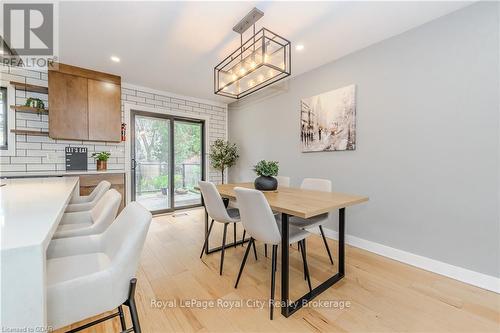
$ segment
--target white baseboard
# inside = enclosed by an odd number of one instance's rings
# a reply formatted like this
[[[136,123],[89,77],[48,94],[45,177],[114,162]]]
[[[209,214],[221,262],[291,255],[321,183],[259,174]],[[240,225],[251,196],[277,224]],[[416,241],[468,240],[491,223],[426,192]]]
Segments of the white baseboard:
[[[500,293],[500,278],[495,277],[456,266],[401,250],[350,235],[346,235],[345,240],[347,244],[408,264],[416,267],[442,275],[494,292]],[[332,239],[338,240],[338,232],[330,229],[324,228],[325,236]],[[319,230],[310,229],[311,232],[315,232],[319,234]]]

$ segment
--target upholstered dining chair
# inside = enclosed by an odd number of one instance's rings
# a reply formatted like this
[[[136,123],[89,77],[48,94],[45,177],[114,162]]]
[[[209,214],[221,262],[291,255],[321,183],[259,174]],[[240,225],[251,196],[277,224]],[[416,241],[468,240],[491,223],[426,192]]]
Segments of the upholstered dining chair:
[[[238,208],[226,208],[220,195],[213,183],[205,181],[199,181],[199,185],[207,212],[211,219],[211,222],[207,233],[205,239],[200,256],[201,259],[205,250],[208,245],[208,240],[215,221],[224,224],[223,238],[222,243],[220,265],[220,275],[222,275],[225,249],[226,245],[226,240],[227,228],[229,224],[233,224],[234,236],[234,242],[236,245],[236,224],[240,222],[240,216]],[[254,247],[254,254],[257,259],[256,249]],[[243,232],[243,241],[245,236]]]
[[[310,218],[306,219],[298,217],[290,217],[289,222],[293,225],[300,228],[305,229],[309,229],[319,227],[319,228],[323,241],[325,247],[331,263],[333,266],[333,261],[332,257],[324,232],[322,225],[328,222],[330,218],[330,213],[326,213]],[[330,180],[326,179],[308,178],[304,178],[301,184],[301,189],[312,190],[327,192],[332,192],[332,184]]]
[[[278,182],[278,186],[281,187],[290,187],[290,177],[284,176],[275,176]]]
[[[47,321],[49,326],[56,329],[100,314],[118,308],[117,312],[71,331],[77,331],[119,315],[122,331],[141,333],[139,320],[134,296],[136,284],[135,276],[141,253],[152,217],[150,212],[136,202],[128,204],[106,231],[100,234],[51,240],[47,250]],[[133,327],[127,330],[122,305],[129,306]]]
[[[87,211],[65,213],[62,218],[58,227],[53,237],[54,239],[61,238],[97,234],[104,232],[106,230],[116,217],[121,201],[121,194],[112,188],[105,193],[91,210]]]
[[[275,290],[275,276],[277,261],[277,250],[281,240],[281,234],[279,226],[276,222],[275,217],[263,193],[258,190],[236,187],[235,191],[240,207],[241,220],[244,227],[251,237],[242,260],[235,286],[236,289],[239,283],[251,246],[255,247],[255,241],[260,241],[266,244],[272,245],[271,289],[270,304],[270,319],[273,319],[274,300]],[[290,244],[298,242],[302,256],[304,268],[304,272],[310,292],[312,290],[306,255],[306,238],[311,235],[308,231],[296,227],[290,226],[289,231],[289,240]]]
[[[88,211],[94,207],[102,196],[110,189],[111,183],[104,180],[100,182],[88,196],[80,196],[78,192],[73,196],[66,208],[66,212]]]
[[[278,187],[290,187],[290,177],[286,176],[276,176],[273,178],[276,178],[278,182]],[[268,255],[267,246],[267,244],[264,245],[265,253],[265,257],[269,256]],[[273,214],[278,218],[280,217],[279,212],[273,211]]]

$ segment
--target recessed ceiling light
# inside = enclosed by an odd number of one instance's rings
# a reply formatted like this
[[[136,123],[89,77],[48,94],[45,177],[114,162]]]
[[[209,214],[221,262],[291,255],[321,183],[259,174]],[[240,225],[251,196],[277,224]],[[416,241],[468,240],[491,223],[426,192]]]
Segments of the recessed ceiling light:
[[[110,59],[114,62],[120,62],[120,58],[116,56],[111,56]]]
[[[297,51],[302,51],[304,49],[304,45],[302,44],[297,44],[295,48]]]

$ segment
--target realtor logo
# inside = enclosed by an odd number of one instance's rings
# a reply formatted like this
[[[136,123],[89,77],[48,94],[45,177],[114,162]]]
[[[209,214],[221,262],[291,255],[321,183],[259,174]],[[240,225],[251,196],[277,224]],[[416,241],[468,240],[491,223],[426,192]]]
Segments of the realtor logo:
[[[54,11],[53,4],[45,3],[17,3],[13,4],[3,4],[3,22],[4,39],[8,46],[20,56],[46,56],[53,55],[54,47]]]

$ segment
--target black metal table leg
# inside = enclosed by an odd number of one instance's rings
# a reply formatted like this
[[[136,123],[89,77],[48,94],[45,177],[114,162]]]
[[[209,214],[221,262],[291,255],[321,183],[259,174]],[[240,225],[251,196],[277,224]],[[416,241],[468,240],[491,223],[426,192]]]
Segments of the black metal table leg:
[[[204,199],[202,194],[200,190],[201,202],[201,203],[204,209],[204,213],[205,219],[204,217],[205,231],[205,237],[207,237],[208,233],[209,226],[208,221],[209,218],[207,209],[206,208],[204,203]],[[208,238],[206,239],[205,254],[209,255],[209,242]]]
[[[345,274],[345,208],[341,208],[339,211],[339,217],[338,262],[338,273],[334,275],[295,301],[289,301],[289,270],[288,237],[288,215],[283,212],[282,216],[282,284],[281,288],[282,302],[281,314],[287,318],[317,296],[319,295],[343,278]]]
[[[289,292],[289,231],[288,214],[282,213],[281,221],[282,225],[281,231],[282,239],[281,253],[282,257],[281,264],[282,264],[281,277],[281,314],[286,317],[289,316],[288,312]]]

